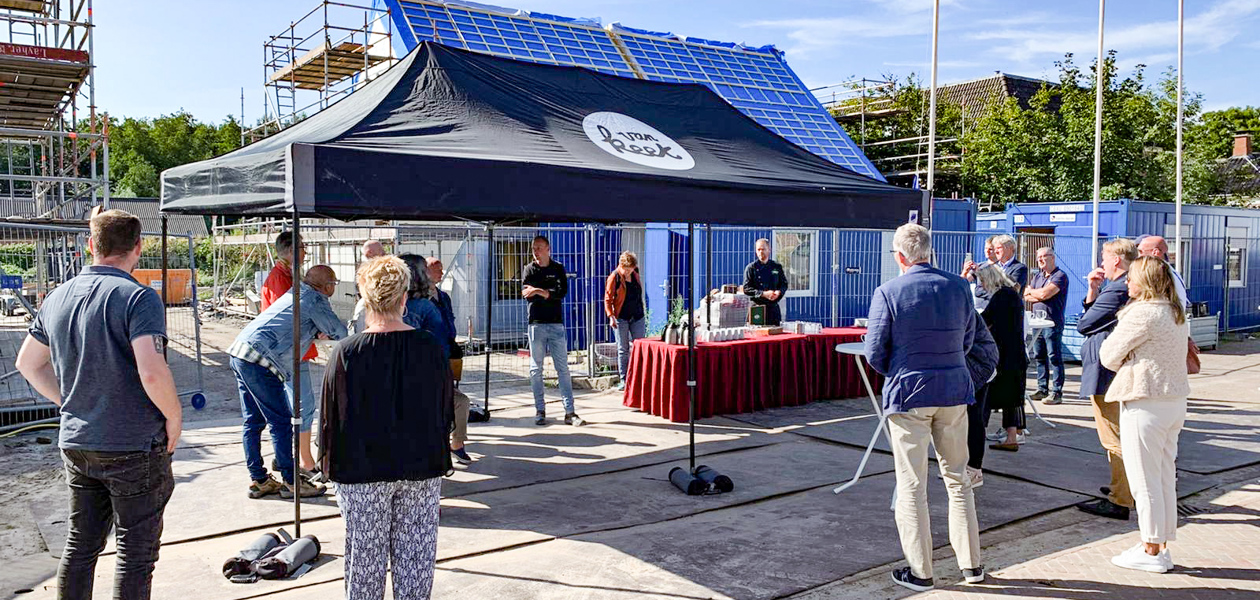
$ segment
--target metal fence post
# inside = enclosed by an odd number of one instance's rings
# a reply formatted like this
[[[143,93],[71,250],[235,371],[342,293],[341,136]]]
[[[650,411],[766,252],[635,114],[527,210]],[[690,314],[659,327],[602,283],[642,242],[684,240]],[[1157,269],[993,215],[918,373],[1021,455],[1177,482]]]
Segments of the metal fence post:
[[[832,279],[830,287],[831,291],[831,306],[830,325],[833,327],[840,327],[839,316],[840,275],[840,266],[839,255],[840,247],[839,243],[840,229],[832,229]]]
[[[1230,247],[1230,239],[1227,233],[1223,241],[1223,266],[1222,275],[1223,297],[1223,315],[1224,331],[1228,333],[1232,329],[1230,321],[1230,300],[1229,302],[1230,290],[1229,259]]]
[[[593,379],[596,375],[594,355],[596,326],[595,305],[594,264],[596,255],[595,244],[595,230],[593,225],[587,224],[586,229],[586,258],[584,267],[583,290],[581,297],[586,299],[587,343],[586,359],[588,372],[588,377]]]
[[[186,237],[188,244],[189,252],[190,278],[191,292],[190,305],[194,327],[194,347],[196,359],[197,379],[196,392],[204,392],[203,362],[202,356],[200,322],[199,303],[197,283],[197,268],[193,238],[190,232]]]

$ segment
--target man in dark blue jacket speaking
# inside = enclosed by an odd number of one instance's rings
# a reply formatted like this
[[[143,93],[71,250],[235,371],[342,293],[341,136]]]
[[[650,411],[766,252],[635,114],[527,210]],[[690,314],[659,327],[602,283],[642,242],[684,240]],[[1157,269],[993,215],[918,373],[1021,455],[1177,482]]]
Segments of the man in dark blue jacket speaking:
[[[916,591],[932,589],[932,542],[926,493],[929,442],[934,446],[949,498],[949,540],[968,583],[984,581],[984,569],[980,562],[978,528],[971,485],[966,477],[968,421],[967,406],[974,402],[974,386],[966,357],[973,348],[978,319],[966,280],[928,265],[932,251],[929,230],[913,223],[900,226],[893,237],[893,250],[902,275],[878,288],[872,297],[864,351],[872,368],[884,375],[883,408],[891,438],[897,481],[895,516],[901,544],[909,566],[893,572],[895,583]]]
[[[1081,350],[1082,369],[1081,380],[1081,398],[1091,400],[1100,442],[1107,452],[1111,474],[1106,498],[1077,504],[1078,508],[1092,514],[1126,521],[1135,503],[1131,495],[1121,452],[1118,403],[1105,401],[1105,394],[1115,374],[1103,366],[1099,358],[1099,349],[1117,323],[1117,313],[1128,303],[1127,271],[1131,262],[1137,258],[1137,247],[1130,239],[1118,238],[1103,244],[1101,265],[1088,275],[1090,286],[1084,301],[1085,311],[1078,321],[1078,332],[1085,338]]]

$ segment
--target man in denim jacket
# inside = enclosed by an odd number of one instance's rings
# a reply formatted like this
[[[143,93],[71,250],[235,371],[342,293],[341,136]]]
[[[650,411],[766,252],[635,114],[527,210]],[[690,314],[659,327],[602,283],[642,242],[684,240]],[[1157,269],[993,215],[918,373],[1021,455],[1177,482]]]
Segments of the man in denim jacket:
[[[929,231],[919,225],[906,224],[896,230],[892,248],[903,275],[877,288],[872,299],[864,350],[871,366],[885,376],[883,410],[891,437],[897,483],[895,519],[908,566],[892,573],[895,583],[920,592],[933,588],[932,543],[926,494],[929,443],[934,444],[949,500],[949,540],[968,583],[984,581],[984,569],[980,561],[978,529],[971,485],[964,472],[968,458],[968,406],[974,402],[974,386],[966,359],[976,341],[977,317],[965,279],[929,266],[932,251]]]
[[[242,405],[244,450],[251,481],[249,497],[258,498],[274,493],[290,499],[294,493],[291,412],[286,383],[292,380],[293,352],[293,304],[291,292],[280,297],[246,327],[229,348],[230,365],[236,376]],[[331,268],[321,265],[310,268],[301,283],[300,348],[307,348],[314,339],[341,339],[347,336],[346,326],[333,311],[328,298],[334,293],[337,281]],[[270,427],[276,465],[284,482],[283,487],[271,477],[263,463],[261,448],[261,432],[266,425]],[[325,488],[300,481],[296,487],[302,497],[323,495]],[[313,418],[313,412],[304,411],[304,418]]]

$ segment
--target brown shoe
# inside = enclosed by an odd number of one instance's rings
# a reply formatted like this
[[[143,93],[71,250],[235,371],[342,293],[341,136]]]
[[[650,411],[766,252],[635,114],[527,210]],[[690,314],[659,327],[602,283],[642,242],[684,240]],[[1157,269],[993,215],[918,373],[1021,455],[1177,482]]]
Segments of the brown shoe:
[[[303,498],[323,496],[326,492],[326,487],[322,485],[317,485],[299,477],[298,494]],[[283,488],[279,490],[280,497],[286,499],[292,499],[294,494],[292,484],[285,483]]]
[[[988,447],[993,450],[1007,451],[1012,452],[1017,452],[1019,449],[1019,444],[1012,442],[1004,442],[1000,443],[992,444]]]
[[[266,480],[251,482],[248,494],[250,499],[258,499],[270,495],[280,493],[283,485],[268,474]]]

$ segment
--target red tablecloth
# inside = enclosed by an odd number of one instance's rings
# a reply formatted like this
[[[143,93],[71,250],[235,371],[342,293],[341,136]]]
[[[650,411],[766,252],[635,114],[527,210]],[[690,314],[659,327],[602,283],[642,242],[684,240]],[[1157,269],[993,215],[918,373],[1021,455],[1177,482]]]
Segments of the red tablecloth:
[[[753,411],[782,406],[795,406],[816,400],[865,396],[864,390],[853,357],[835,352],[836,344],[860,341],[864,328],[825,329],[817,335],[786,334],[753,339],[701,344],[697,345],[697,418]],[[687,388],[687,346],[668,345],[656,340],[641,339],[634,341],[623,404],[677,422],[688,421],[689,394]],[[871,385],[878,385],[873,376]]]

